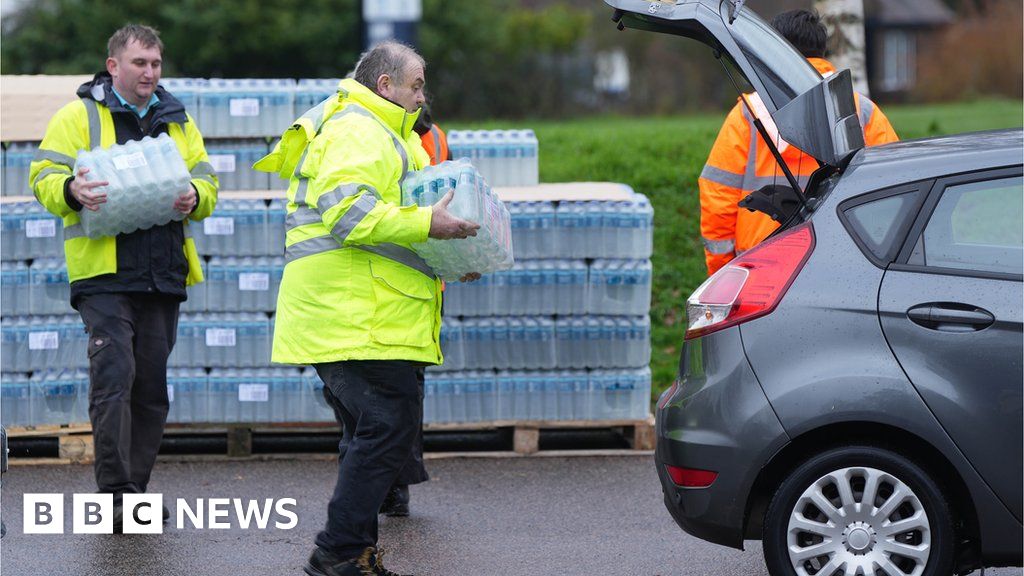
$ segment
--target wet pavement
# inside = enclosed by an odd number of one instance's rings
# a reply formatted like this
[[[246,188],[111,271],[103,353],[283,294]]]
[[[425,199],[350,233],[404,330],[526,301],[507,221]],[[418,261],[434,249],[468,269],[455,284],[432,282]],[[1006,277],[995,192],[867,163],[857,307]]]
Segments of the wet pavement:
[[[434,459],[427,462],[433,481],[412,488],[412,516],[404,519],[382,518],[381,543],[387,550],[386,565],[393,570],[421,575],[582,576],[693,576],[767,576],[758,542],[749,542],[745,552],[698,541],[679,530],[662,506],[660,489],[649,454],[609,457],[563,457]],[[0,573],[15,576],[269,575],[298,574],[325,519],[326,503],[335,481],[336,465],[330,459],[311,459],[229,462],[159,462],[154,472],[149,492],[164,494],[164,502],[176,513],[176,499],[184,498],[194,507],[197,498],[294,499],[298,523],[292,530],[274,529],[274,522],[288,523],[285,515],[272,514],[267,529],[242,529],[232,510],[227,517],[230,529],[196,529],[189,522],[180,530],[173,519],[161,535],[70,535],[72,493],[93,491],[92,470],[86,466],[18,466],[3,476],[2,513],[10,531],[0,545]],[[66,535],[24,535],[22,528],[22,493],[64,493]],[[1021,576],[1021,569],[989,569],[985,576]]]

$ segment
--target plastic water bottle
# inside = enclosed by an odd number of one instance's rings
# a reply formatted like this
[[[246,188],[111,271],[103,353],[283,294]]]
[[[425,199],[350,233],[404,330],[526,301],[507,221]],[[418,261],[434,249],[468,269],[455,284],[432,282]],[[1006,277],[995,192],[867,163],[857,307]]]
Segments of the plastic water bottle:
[[[33,421],[33,416],[31,392],[31,381],[27,374],[11,373],[5,373],[3,377],[3,383],[0,387],[0,423],[9,428],[13,426],[28,426],[41,424]]]
[[[48,258],[34,261],[30,269],[30,309],[33,314],[45,315],[74,313],[70,305],[70,285],[68,279],[66,267],[63,259]]]

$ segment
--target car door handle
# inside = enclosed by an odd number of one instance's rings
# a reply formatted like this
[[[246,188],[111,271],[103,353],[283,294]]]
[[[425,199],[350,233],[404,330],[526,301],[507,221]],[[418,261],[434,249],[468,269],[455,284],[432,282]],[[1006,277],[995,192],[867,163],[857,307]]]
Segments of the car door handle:
[[[988,311],[974,306],[955,303],[929,303],[916,306],[907,311],[908,318],[915,323],[929,329],[952,332],[962,332],[982,330],[994,323],[995,317]]]

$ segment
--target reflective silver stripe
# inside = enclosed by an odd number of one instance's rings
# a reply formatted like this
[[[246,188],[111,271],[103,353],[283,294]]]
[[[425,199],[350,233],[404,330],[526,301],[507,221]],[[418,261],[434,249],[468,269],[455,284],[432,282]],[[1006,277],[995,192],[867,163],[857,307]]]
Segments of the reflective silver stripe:
[[[355,248],[387,258],[412,268],[431,278],[436,277],[431,267],[412,250],[391,243],[383,243],[375,246],[367,245],[354,245],[350,248]],[[295,243],[286,247],[285,254],[286,263],[302,258],[342,248],[333,236],[319,236]]]
[[[322,223],[322,217],[317,211],[305,205],[298,205],[296,210],[286,215],[285,224],[286,232],[298,227],[315,223]]]
[[[744,180],[744,175],[731,172],[709,165],[705,165],[700,175],[701,178],[720,184],[736,188],[741,188]]]
[[[309,178],[301,177],[297,186],[294,201],[295,204],[300,206],[305,205],[307,191],[309,183]]]
[[[721,240],[711,240],[705,237],[701,237],[705,248],[709,253],[717,255],[734,253],[735,249],[735,239]]]
[[[73,169],[76,159],[70,156],[54,151],[40,148],[34,157],[33,161],[48,160],[57,164],[63,165]]]
[[[83,98],[82,100],[86,108],[88,119],[90,146],[90,150],[100,147],[101,143],[101,129],[100,118],[98,109],[98,105],[96,101],[88,98]]]
[[[191,226],[186,222],[188,221],[183,221],[182,224],[183,229],[185,238],[192,238],[193,236],[191,230]]]
[[[875,108],[874,104],[867,98],[858,94],[858,99],[860,103],[860,110],[859,119],[863,130],[870,122]]]
[[[410,267],[418,271],[431,278],[436,277],[432,268],[418,255],[410,249],[397,245],[389,243],[382,243],[375,245],[353,245],[352,247],[379,255]]]
[[[60,174],[66,176],[72,176],[71,168],[62,165],[58,166],[49,166],[40,171],[36,176],[31,185],[34,190],[36,184],[46,177],[52,174]]]
[[[197,176],[192,179],[199,180],[201,180],[207,182],[212,185],[216,186],[216,182],[214,181],[212,176],[208,175],[200,175],[202,176]]]
[[[322,194],[317,201],[317,208],[321,214],[325,212],[342,201],[345,198],[356,195],[365,190],[371,193],[375,198],[380,196],[374,187],[367,184],[347,184],[336,187],[333,191]]]
[[[63,234],[65,240],[68,240],[76,238],[85,237],[84,228],[81,222],[70,226],[64,227]]]
[[[216,172],[213,166],[209,162],[201,161],[194,166],[190,171],[190,175],[194,177],[205,175],[209,175],[216,176]]]
[[[355,201],[338,221],[331,231],[340,243],[344,243],[347,237],[375,206],[377,202],[376,196],[368,194],[364,194]]]
[[[286,247],[285,252],[285,261],[288,263],[298,259],[341,248],[337,240],[333,236],[327,235],[312,238],[298,242]]]

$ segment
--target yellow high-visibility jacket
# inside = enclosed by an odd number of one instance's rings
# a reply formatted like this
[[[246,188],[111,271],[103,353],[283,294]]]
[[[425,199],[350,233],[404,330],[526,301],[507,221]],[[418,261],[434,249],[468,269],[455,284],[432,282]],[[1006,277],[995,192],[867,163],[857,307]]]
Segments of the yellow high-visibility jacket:
[[[116,142],[114,120],[108,107],[87,95],[64,106],[51,118],[37,154],[30,166],[29,182],[36,198],[51,213],[63,219],[65,255],[69,280],[71,282],[117,272],[117,239],[113,236],[90,238],[84,235],[78,212],[68,205],[64,193],[65,180],[73,176],[73,168],[79,151],[113,146]],[[203,281],[201,261],[189,231],[188,220],[198,221],[212,214],[217,200],[218,180],[206,152],[201,135],[191,117],[186,114],[184,122],[169,122],[167,132],[175,143],[192,176],[191,182],[198,192],[198,205],[183,223],[185,241],[183,248],[188,266],[186,286]]]
[[[401,184],[407,174],[430,163],[412,127],[419,113],[410,114],[352,79],[341,80],[337,94],[306,113],[287,130],[273,152],[255,164],[255,168],[289,178],[285,250],[286,262],[277,304],[272,358],[275,363],[310,364],[348,360],[405,360],[436,364],[443,362],[439,343],[441,290],[439,279],[410,246],[428,239],[432,209],[401,205]]]
[[[738,208],[738,202],[752,192],[772,183],[788,185],[786,178],[771,152],[756,130],[753,119],[743,102],[738,102],[728,115],[714,144],[698,181],[701,210],[701,230],[708,273],[712,274],[739,254],[758,244],[780,225],[765,214]],[[806,185],[810,176],[819,166],[816,160],[778,137],[777,129],[755,93],[746,97],[774,141],[778,141],[781,155],[801,186]],[[883,112],[868,98],[855,92],[855,102],[866,145],[871,146],[897,141],[898,137]],[[809,58],[810,63],[824,76],[834,73],[836,69],[824,59]]]

